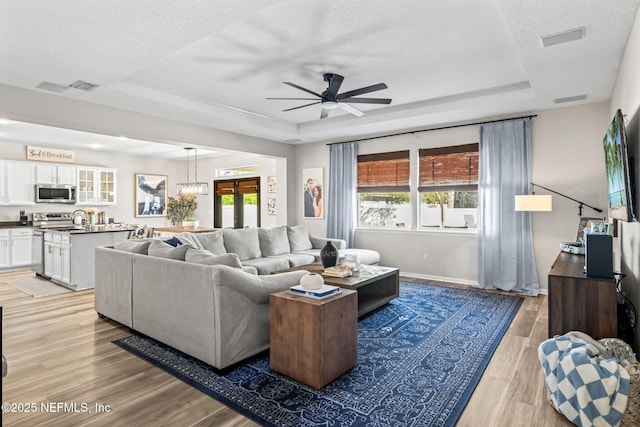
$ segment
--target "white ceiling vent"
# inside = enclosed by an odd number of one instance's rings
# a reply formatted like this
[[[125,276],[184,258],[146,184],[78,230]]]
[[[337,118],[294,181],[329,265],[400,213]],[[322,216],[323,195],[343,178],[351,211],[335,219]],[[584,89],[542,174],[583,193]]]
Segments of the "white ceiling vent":
[[[560,98],[555,99],[554,101],[556,104],[572,102],[579,101],[583,100],[587,98],[587,94],[582,94],[582,95]]]
[[[97,87],[99,87],[99,85],[80,80],[77,80],[77,81],[69,85],[69,87],[85,91],[91,91]]]
[[[568,42],[581,39],[585,36],[585,27],[580,27],[578,28],[572,29],[558,33],[545,36],[541,36],[542,43],[544,47],[548,47],[554,45]]]
[[[49,82],[45,81],[43,81],[36,86],[36,88],[40,89],[57,93],[61,93],[65,92],[68,88],[68,86]]]

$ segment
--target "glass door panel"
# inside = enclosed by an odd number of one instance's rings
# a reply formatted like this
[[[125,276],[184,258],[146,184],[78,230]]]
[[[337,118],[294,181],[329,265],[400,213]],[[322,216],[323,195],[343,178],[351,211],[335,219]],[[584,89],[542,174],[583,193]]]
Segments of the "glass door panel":
[[[222,212],[222,223],[219,225],[223,228],[234,228],[235,216],[234,195],[229,194],[221,196]]]
[[[243,222],[242,227],[257,227],[258,225],[257,193],[251,193],[249,194],[243,194]]]

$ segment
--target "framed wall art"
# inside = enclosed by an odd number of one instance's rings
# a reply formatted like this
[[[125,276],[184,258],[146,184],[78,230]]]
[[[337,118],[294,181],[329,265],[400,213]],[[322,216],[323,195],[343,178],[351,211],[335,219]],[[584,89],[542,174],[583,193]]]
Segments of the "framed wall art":
[[[276,199],[274,198],[268,198],[267,201],[267,211],[268,215],[276,215]]]
[[[167,186],[167,175],[135,174],[135,217],[161,217],[166,216],[167,194],[166,190]]]
[[[268,176],[267,179],[267,187],[268,193],[275,193],[277,188],[276,185],[276,176]]]
[[[308,168],[303,170],[303,204],[303,214],[304,218],[313,218],[320,219],[324,217],[323,206],[323,200],[325,196],[323,193],[323,168]]]

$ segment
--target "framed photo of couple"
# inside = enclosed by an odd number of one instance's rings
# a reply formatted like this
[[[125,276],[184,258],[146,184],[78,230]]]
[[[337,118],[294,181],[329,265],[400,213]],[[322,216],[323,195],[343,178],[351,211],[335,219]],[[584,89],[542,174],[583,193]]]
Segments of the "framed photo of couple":
[[[303,214],[304,218],[311,218],[320,219],[324,218],[323,200],[325,196],[323,192],[323,168],[308,168],[303,170],[302,176],[303,180]]]

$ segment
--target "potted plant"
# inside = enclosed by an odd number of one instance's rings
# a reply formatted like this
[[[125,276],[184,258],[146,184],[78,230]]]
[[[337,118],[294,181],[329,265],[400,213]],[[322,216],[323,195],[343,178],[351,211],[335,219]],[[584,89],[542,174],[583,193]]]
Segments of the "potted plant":
[[[190,194],[181,194],[176,197],[169,197],[167,205],[167,216],[168,218],[174,226],[187,226],[182,223],[188,219],[198,221],[194,217],[194,213],[197,207],[196,195]],[[198,226],[193,224],[190,226]]]
[[[197,228],[199,225],[199,221],[197,218],[193,217],[185,217],[182,221],[182,226],[185,227],[190,227]]]

